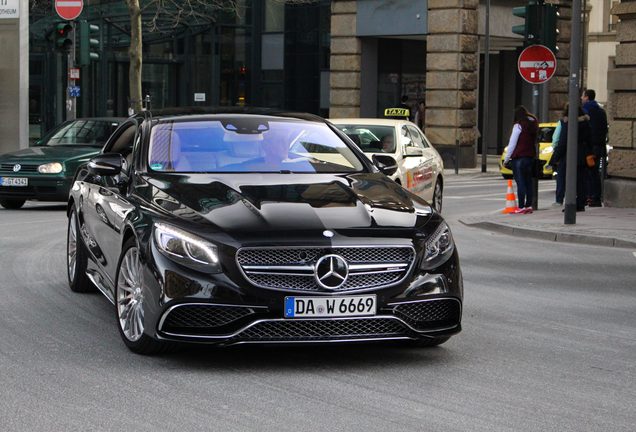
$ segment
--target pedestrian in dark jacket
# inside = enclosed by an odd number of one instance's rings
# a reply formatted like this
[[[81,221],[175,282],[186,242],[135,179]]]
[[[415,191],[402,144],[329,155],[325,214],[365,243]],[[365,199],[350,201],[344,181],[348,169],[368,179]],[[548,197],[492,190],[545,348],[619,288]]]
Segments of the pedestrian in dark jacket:
[[[577,161],[576,210],[584,212],[586,199],[585,187],[586,175],[588,169],[587,164],[587,158],[591,153],[590,139],[591,135],[589,120],[589,116],[585,114],[580,106],[578,110],[579,115],[578,120]],[[559,143],[554,152],[549,164],[552,165],[558,165],[558,174],[562,175],[565,181],[567,169],[567,159],[568,123],[568,117],[563,117],[562,121],[563,123]]]
[[[509,141],[507,153],[504,160],[504,165],[511,161],[514,179],[517,185],[517,191],[519,203],[517,213],[532,213],[533,189],[532,175],[536,156],[536,139],[538,131],[538,121],[536,117],[528,112],[525,107],[520,106],[515,109],[513,127]]]
[[[605,166],[606,156],[606,140],[608,128],[607,117],[606,113],[595,100],[595,91],[591,89],[585,90],[581,99],[583,104],[583,110],[590,118],[590,143],[595,159],[595,165],[587,170],[587,191],[588,205],[595,207],[601,207],[601,182],[600,167]]]
[[[555,203],[557,205],[563,205],[564,198],[565,194],[565,164],[563,164],[563,170],[560,169],[560,165],[553,168],[556,170],[556,180]],[[558,136],[554,137],[553,142],[553,152],[556,152],[558,147],[562,129],[567,127],[567,123],[564,123],[564,119],[568,119],[567,118],[569,106],[566,102],[566,104],[557,125],[554,135],[557,135],[557,129],[558,131]]]

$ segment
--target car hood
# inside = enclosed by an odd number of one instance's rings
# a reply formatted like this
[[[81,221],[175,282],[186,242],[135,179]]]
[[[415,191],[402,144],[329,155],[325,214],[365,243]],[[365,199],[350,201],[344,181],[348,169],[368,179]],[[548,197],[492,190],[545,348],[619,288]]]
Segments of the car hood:
[[[36,146],[0,155],[0,162],[5,163],[43,163],[56,161],[59,162],[67,162],[76,159],[88,158],[100,152],[101,148],[89,146]]]
[[[190,175],[162,174],[144,177],[146,184],[137,189],[158,213],[169,219],[177,218],[185,222],[201,224],[219,231],[253,237],[267,235],[273,232],[283,232],[285,237],[307,234],[312,231],[335,230],[356,230],[356,237],[371,229],[376,236],[379,229],[390,229],[395,237],[395,231],[403,231],[405,237],[413,236],[413,229],[424,225],[434,212],[425,201],[402,188],[381,173],[368,174],[337,175],[321,174],[194,174]]]

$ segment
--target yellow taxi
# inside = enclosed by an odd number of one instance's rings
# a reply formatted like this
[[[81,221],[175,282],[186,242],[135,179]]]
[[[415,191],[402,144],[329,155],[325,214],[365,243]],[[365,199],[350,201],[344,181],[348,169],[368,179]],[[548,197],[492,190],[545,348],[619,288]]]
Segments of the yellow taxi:
[[[554,173],[552,167],[547,167],[547,164],[552,156],[553,151],[552,144],[552,137],[558,123],[540,123],[538,135],[539,143],[539,157],[542,167],[542,178],[552,178]],[[513,177],[512,170],[505,168],[503,164],[507,150],[507,145],[504,149],[499,162],[500,172],[503,178],[509,179]]]

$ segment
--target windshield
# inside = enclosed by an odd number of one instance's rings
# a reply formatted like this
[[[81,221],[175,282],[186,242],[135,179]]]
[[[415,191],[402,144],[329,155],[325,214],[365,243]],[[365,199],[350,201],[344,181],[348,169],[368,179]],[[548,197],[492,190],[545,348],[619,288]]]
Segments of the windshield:
[[[361,150],[366,153],[392,153],[396,152],[395,128],[392,126],[352,125],[334,125],[350,137],[354,143],[356,143]]]
[[[231,172],[340,173],[359,172],[365,167],[349,147],[325,124],[296,120],[254,116],[237,117],[228,118],[179,121],[164,121],[153,127],[150,140],[149,155],[149,165],[152,170],[164,172],[199,172],[216,173]]]
[[[94,146],[99,147],[103,146],[106,141],[119,124],[117,122],[102,120],[78,120],[63,124],[48,137],[44,140],[43,145],[50,146]]]

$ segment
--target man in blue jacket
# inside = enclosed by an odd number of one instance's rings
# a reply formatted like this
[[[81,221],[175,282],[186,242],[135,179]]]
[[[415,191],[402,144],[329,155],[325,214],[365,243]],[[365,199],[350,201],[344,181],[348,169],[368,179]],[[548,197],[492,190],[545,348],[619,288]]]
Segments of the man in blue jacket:
[[[586,89],[581,98],[584,112],[590,117],[590,125],[591,133],[590,142],[595,158],[595,166],[589,168],[588,173],[587,187],[588,205],[591,207],[598,207],[602,206],[601,199],[601,185],[600,166],[606,167],[606,141],[608,126],[606,113],[600,105],[595,100],[595,91],[591,89]]]

